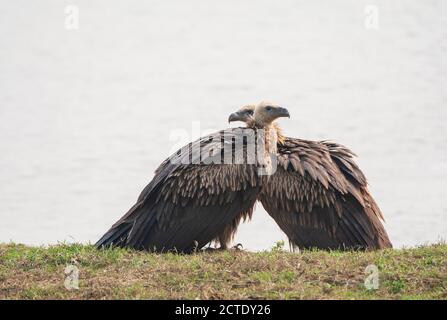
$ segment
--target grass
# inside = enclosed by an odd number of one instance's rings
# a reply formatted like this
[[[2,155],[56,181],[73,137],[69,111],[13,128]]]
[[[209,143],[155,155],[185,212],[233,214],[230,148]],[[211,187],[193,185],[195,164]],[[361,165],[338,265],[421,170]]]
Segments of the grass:
[[[447,244],[437,244],[413,248],[370,252],[308,251],[293,253],[283,251],[281,242],[269,251],[253,253],[241,251],[203,252],[190,255],[183,255],[170,253],[158,254],[121,249],[96,250],[92,245],[72,244],[62,244],[45,247],[32,247],[13,243],[0,245],[0,299],[447,299]],[[65,284],[68,276],[65,272],[68,265],[75,266],[79,271],[79,289],[66,289]],[[370,265],[377,266],[379,283],[377,289],[365,289],[365,278],[373,276],[364,270]]]

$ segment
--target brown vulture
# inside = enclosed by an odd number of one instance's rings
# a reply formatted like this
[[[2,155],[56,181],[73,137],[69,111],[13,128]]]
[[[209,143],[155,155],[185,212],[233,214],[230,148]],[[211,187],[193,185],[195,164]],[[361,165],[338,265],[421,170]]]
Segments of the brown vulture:
[[[286,137],[281,133],[280,129],[274,122],[273,126],[277,132],[278,166],[277,170],[262,187],[258,198],[265,209],[288,237],[291,245],[295,248],[346,249],[371,249],[390,248],[392,245],[382,224],[383,216],[378,206],[368,191],[366,178],[353,159],[354,154],[344,146],[329,141],[312,141]],[[241,121],[246,123],[248,128],[255,126],[256,120],[253,115],[255,106],[249,105],[230,115],[229,121]],[[234,234],[238,222],[234,221],[231,230]]]
[[[143,190],[134,206],[118,221],[110,228],[96,244],[98,248],[108,246],[128,247],[160,252],[165,251],[190,252],[201,248],[215,239],[221,239],[221,243],[224,248],[227,240],[232,237],[230,225],[237,225],[241,219],[250,215],[263,185],[268,179],[273,167],[272,156],[277,154],[277,144],[276,131],[272,124],[275,119],[282,117],[289,117],[288,111],[278,106],[261,103],[254,109],[253,124],[250,128],[237,128],[225,130],[203,137],[182,148],[162,163],[156,171],[153,179]],[[255,157],[253,157],[252,147],[256,148]],[[238,147],[242,145],[242,153]]]

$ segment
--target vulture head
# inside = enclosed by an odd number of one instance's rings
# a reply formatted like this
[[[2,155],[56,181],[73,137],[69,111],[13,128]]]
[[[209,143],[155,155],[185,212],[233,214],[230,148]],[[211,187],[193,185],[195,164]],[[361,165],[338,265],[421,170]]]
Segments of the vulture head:
[[[229,124],[231,122],[240,121],[245,123],[249,126],[251,125],[254,119],[254,113],[256,106],[257,105],[252,104],[244,106],[237,111],[231,114],[230,115],[228,120]]]
[[[229,122],[240,121],[245,122],[249,126],[253,126],[262,127],[270,125],[275,119],[282,117],[291,117],[287,109],[273,103],[263,101],[257,105],[247,105],[243,107],[236,112],[232,113],[229,118]]]

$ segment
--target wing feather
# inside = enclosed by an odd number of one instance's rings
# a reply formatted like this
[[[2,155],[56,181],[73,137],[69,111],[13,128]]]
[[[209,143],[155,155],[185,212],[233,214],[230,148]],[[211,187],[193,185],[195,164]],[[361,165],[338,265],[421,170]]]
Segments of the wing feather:
[[[239,128],[221,131],[200,139],[184,147],[165,160],[156,171],[154,178],[144,189],[140,195],[137,202],[97,243],[98,247],[110,245],[128,246],[137,249],[163,251],[174,250],[182,252],[189,252],[202,247],[223,233],[234,221],[251,215],[252,209],[260,191],[260,182],[256,172],[257,168],[255,164],[220,164],[221,156],[227,156],[227,152],[234,152],[234,148],[224,148],[223,146],[233,142],[242,135],[250,134]],[[196,152],[189,156],[188,152],[197,149],[204,151],[199,156]],[[198,162],[192,164],[184,163],[187,159]],[[124,239],[118,243],[114,242],[117,238]]]
[[[285,142],[278,148],[279,156],[279,165],[277,171],[263,188],[259,198],[264,207],[289,238],[293,245],[303,248],[315,247],[325,249],[349,248],[370,249],[392,247],[381,221],[382,217],[380,210],[368,191],[365,177],[353,159],[354,154],[347,148],[332,142],[317,142],[291,138],[286,138]]]

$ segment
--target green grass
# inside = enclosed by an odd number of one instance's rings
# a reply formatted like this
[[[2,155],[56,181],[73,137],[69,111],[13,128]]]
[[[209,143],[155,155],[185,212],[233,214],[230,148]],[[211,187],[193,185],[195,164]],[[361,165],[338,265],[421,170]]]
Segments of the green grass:
[[[293,253],[282,251],[283,244],[278,243],[269,251],[254,253],[241,251],[203,252],[190,255],[183,255],[170,253],[158,254],[121,249],[96,250],[92,245],[72,244],[62,244],[45,247],[31,247],[13,243],[0,245],[0,299],[205,299],[447,299],[447,244],[438,244],[413,248],[370,252],[308,251]],[[64,285],[66,278],[65,269],[68,265],[76,266],[79,271],[79,289],[67,290]],[[379,289],[366,289],[364,285],[367,274],[364,269],[371,264],[377,266],[379,273]]]

